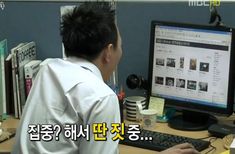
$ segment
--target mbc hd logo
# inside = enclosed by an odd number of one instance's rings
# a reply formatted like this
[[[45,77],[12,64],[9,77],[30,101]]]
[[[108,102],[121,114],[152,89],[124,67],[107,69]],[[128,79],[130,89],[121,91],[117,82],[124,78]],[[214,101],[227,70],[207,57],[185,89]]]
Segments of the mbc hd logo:
[[[188,0],[189,4],[188,2],[189,6],[211,6],[209,7],[216,6],[220,6],[220,1],[222,0]]]

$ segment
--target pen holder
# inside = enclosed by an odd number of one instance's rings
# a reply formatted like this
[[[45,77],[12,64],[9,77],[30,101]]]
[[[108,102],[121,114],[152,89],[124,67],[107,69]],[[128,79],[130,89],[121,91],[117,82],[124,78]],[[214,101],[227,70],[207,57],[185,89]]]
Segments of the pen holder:
[[[141,105],[143,110],[144,109],[147,107],[146,102],[146,98],[141,96],[129,96],[131,97],[126,97],[124,100],[125,105],[126,109],[126,119],[130,121],[136,121],[140,120],[138,118],[138,112],[137,103],[138,101]]]

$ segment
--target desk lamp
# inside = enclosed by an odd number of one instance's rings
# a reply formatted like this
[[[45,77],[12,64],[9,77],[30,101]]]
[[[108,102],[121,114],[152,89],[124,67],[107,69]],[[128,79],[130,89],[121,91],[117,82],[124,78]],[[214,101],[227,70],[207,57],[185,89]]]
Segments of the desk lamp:
[[[211,24],[215,23],[215,26],[223,26],[222,20],[221,17],[217,11],[216,6],[212,5],[211,7],[210,5],[210,19],[209,23]],[[216,21],[217,19],[217,23]]]

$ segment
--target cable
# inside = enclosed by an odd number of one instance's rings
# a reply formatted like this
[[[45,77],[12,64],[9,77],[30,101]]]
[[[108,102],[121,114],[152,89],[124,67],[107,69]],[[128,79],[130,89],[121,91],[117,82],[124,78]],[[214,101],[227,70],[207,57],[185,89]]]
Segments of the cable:
[[[207,154],[213,151],[216,151],[217,148],[214,146],[210,145],[211,149],[204,154]]]
[[[197,138],[202,140],[206,139],[210,139],[208,140],[215,138],[217,139],[217,137],[210,136],[202,138]]]
[[[216,151],[217,148],[211,144],[217,140],[217,137],[211,137],[209,140],[210,144],[211,145],[209,145],[211,149],[210,149],[204,154],[207,154],[213,151]],[[210,137],[205,137],[208,138]]]

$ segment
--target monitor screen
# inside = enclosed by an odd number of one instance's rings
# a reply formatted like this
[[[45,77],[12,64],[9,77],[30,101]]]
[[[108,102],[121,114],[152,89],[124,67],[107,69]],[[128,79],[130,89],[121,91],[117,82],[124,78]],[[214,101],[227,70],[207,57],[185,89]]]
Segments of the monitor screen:
[[[233,69],[234,54],[233,51],[234,47],[232,42],[233,34],[233,29],[226,27],[217,27],[207,26],[188,24],[153,21],[151,25],[150,61],[149,70],[150,92],[150,96],[164,98],[165,100],[165,105],[174,107],[177,109],[184,109],[184,111],[189,111],[187,117],[192,115],[189,114],[202,112],[202,113],[222,114],[230,115],[233,110],[233,98],[234,94]],[[196,115],[196,116],[198,120],[198,115]]]

